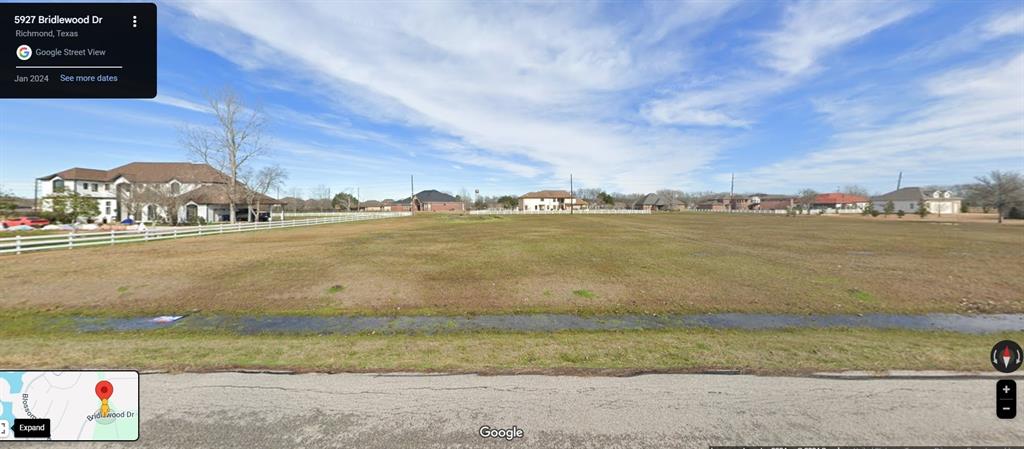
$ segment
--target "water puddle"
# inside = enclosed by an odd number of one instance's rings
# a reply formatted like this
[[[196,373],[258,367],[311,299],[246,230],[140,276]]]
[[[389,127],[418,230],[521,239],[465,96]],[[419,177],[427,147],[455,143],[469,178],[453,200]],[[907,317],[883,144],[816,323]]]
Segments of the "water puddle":
[[[667,315],[619,315],[581,316],[565,314],[493,315],[463,316],[409,316],[387,317],[351,316],[247,316],[193,315],[171,321],[142,318],[80,318],[73,321],[77,329],[84,332],[149,330],[173,327],[177,329],[219,331],[229,330],[243,334],[276,333],[282,334],[445,333],[481,330],[527,332],[574,330],[631,330],[697,328],[756,330],[794,328],[849,328],[935,330],[969,333],[1024,331],[1024,314],[982,314],[972,315],[950,314],[900,315],[894,314],[834,315],[809,315],[722,313],[698,315],[671,314]]]

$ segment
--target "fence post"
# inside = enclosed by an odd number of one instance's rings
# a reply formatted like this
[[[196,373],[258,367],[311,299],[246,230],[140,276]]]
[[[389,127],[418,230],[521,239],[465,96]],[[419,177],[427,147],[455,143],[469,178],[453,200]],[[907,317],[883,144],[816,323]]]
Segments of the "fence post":
[[[16,246],[16,254],[21,254],[21,235],[19,234],[20,235],[16,235],[16,240],[15,238],[16,243],[15,248]]]
[[[68,245],[67,249],[71,250],[73,246],[73,242],[72,241],[74,232],[69,232],[68,235]]]
[[[110,245],[114,245],[115,243],[115,232],[113,228],[111,228],[110,233]]]
[[[172,238],[175,239],[177,238],[177,228],[175,227],[173,228],[172,229]]]

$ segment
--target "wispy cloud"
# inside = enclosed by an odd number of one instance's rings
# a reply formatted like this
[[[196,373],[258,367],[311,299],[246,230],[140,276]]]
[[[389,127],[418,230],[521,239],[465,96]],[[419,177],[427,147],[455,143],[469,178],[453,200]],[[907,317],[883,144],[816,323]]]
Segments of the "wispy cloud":
[[[759,47],[764,56],[762,64],[786,75],[796,75],[817,69],[821,58],[828,53],[868,35],[875,31],[895,23],[911,15],[918,9],[915,3],[852,1],[829,2],[806,1],[787,5],[783,25],[780,29],[765,33]]]
[[[249,69],[287,68],[289,72],[306,71],[334,91],[362,99],[366,115],[429,129],[439,137],[456,140],[473,149],[471,153],[440,150],[440,158],[460,158],[462,163],[495,167],[523,176],[563,176],[571,172],[623,188],[655,178],[666,184],[707,164],[721,147],[709,138],[701,140],[701,147],[687,147],[671,129],[629,122],[634,113],[616,95],[676,75],[687,52],[684,40],[669,46],[653,45],[669,36],[682,40],[696,22],[704,28],[729,9],[729,3],[654,4],[642,12],[645,23],[609,21],[601,5],[567,4],[504,4],[438,3],[405,5],[401,8],[366,4],[347,4],[343,11],[323,3],[290,4],[260,1],[240,9],[236,3],[183,3],[179,5],[200,20],[218,24],[208,29],[230,29],[212,34],[191,28],[186,36]],[[622,167],[656,164],[660,169],[630,179],[622,175]]]
[[[880,183],[893,177],[897,170],[904,170],[913,181],[922,184],[956,182],[949,176],[953,172],[983,172],[995,167],[1024,168],[1024,74],[1024,52],[1011,57],[955,69],[921,80],[919,92],[900,101],[869,102],[847,99],[842,108],[827,108],[824,112],[842,127],[824,148],[740,174],[763,188],[791,186],[794,179],[799,179],[808,186],[822,188],[844,183]],[[844,109],[855,117],[849,120],[842,118]],[[878,120],[864,120],[867,115],[877,116]]]
[[[711,86],[689,86],[667,97],[648,102],[642,109],[643,116],[652,123],[697,126],[749,128],[753,120],[747,117],[748,110],[801,81],[821,68],[821,60],[828,55],[878,30],[895,23],[913,14],[918,8],[912,4],[887,2],[799,2],[787,4],[780,26],[758,34],[759,39],[750,51],[753,63],[768,70],[744,69],[725,74]]]

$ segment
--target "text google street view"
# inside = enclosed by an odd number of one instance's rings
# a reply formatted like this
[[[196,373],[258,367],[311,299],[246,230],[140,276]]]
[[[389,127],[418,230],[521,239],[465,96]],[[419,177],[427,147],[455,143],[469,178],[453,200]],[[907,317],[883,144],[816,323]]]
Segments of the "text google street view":
[[[0,441],[158,447],[567,447],[1012,446],[1024,438],[1017,411],[1024,319],[1024,9],[1016,2],[782,2],[498,3],[213,2],[0,4],[0,35],[9,48],[0,77]]]

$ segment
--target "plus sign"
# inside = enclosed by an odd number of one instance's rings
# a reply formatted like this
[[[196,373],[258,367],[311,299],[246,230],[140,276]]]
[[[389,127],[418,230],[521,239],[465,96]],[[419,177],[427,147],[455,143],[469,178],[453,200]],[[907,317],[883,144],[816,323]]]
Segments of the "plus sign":
[[[1010,388],[1007,384],[1003,389],[1004,393],[1006,393],[1008,394],[1010,390]]]

